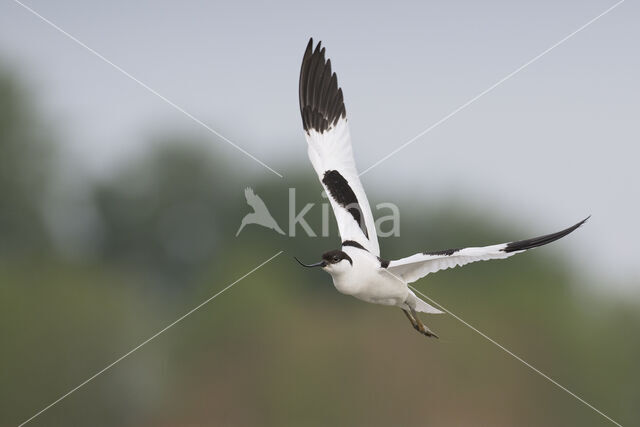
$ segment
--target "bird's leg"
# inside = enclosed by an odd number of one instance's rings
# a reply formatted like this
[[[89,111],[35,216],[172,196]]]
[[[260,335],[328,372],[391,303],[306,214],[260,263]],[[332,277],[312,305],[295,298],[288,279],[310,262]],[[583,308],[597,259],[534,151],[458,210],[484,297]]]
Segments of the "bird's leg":
[[[412,324],[417,331],[426,336],[430,337],[439,338],[436,334],[429,329],[420,319],[417,313],[414,309],[410,307],[411,313],[411,318],[413,318]],[[409,318],[409,313],[405,312]]]
[[[403,309],[402,310],[411,323],[414,329],[415,329],[420,332],[418,325],[415,319],[414,318],[407,310]]]

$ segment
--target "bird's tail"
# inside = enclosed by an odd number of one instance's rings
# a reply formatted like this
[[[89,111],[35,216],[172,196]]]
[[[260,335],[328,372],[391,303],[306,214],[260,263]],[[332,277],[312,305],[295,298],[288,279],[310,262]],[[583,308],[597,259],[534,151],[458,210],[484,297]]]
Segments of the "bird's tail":
[[[443,314],[444,312],[434,307],[417,297],[413,292],[414,291],[409,290],[409,296],[407,299],[407,304],[415,310],[415,311],[424,313],[435,314]]]

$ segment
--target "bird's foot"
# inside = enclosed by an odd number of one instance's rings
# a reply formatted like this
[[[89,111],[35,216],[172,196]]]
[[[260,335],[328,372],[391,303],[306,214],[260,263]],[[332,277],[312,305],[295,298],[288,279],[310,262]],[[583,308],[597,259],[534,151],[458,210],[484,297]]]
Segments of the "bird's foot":
[[[411,323],[414,329],[423,335],[429,337],[440,338],[425,325],[422,322],[415,311],[411,310],[412,314],[403,309],[404,313]]]
[[[420,333],[428,337],[432,337],[437,339],[440,337],[424,325],[421,326],[425,327],[421,330],[418,330]]]

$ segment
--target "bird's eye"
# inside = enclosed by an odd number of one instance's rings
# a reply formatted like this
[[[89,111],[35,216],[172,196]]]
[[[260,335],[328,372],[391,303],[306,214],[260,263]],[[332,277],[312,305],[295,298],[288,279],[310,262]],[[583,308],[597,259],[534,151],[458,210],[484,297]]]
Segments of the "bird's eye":
[[[338,256],[334,256],[333,258],[333,262],[336,263],[340,261],[340,258]]]

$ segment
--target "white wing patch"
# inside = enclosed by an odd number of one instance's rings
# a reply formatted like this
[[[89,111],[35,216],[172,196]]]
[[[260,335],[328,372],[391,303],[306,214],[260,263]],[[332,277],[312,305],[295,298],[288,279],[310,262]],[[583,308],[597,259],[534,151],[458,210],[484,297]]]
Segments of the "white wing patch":
[[[311,162],[329,198],[337,223],[340,234],[343,241],[352,240],[359,243],[375,256],[379,255],[379,250],[373,217],[370,208],[368,200],[358,177],[352,152],[348,127],[346,119],[340,119],[334,128],[322,133],[311,130],[306,136],[308,144],[308,154]]]
[[[409,284],[431,273],[441,270],[461,266],[476,261],[506,258],[519,252],[506,253],[501,251],[507,244],[484,247],[474,247],[461,249],[450,255],[433,255],[425,253],[416,254],[399,260],[390,261],[388,268],[392,273],[398,275]]]

